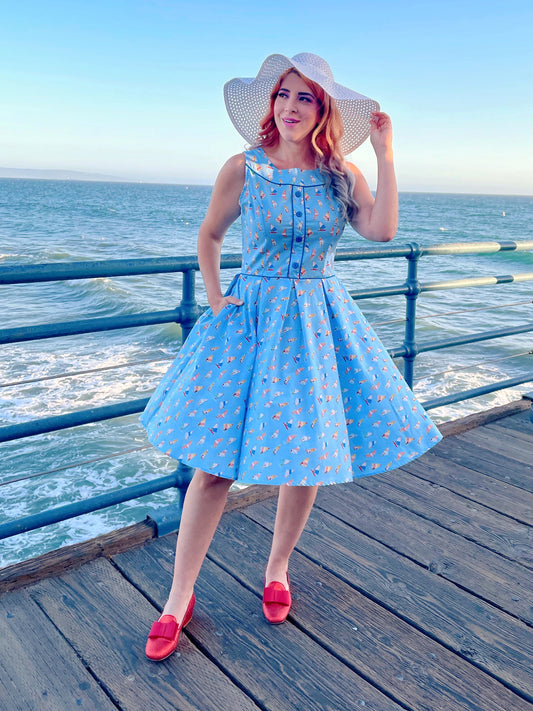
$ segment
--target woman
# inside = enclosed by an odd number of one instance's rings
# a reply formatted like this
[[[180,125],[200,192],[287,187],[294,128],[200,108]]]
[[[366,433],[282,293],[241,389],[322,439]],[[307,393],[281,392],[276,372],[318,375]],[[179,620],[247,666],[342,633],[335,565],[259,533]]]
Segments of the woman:
[[[228,160],[218,176],[198,240],[199,262],[211,308],[201,317],[141,417],[152,443],[169,455],[197,467],[185,498],[177,545],[173,584],[161,618],[152,627],[145,651],[150,660],[163,660],[175,650],[181,630],[193,616],[195,582],[224,508],[227,492],[232,482],[281,484],[271,551],[265,574],[263,613],[271,624],[284,622],[292,605],[287,565],[312,508],[319,485],[333,484],[392,469],[423,453],[441,437],[401,377],[390,357],[333,271],[334,252],[347,220],[365,239],[391,241],[397,229],[397,195],[393,163],[391,121],[377,103],[334,82],[328,63],[308,52],[290,59],[281,55],[268,56],[255,79],[234,79],[225,86],[226,107],[238,132],[255,147]],[[220,254],[224,233],[240,214],[243,232],[243,266],[224,296],[220,286]],[[342,159],[369,136],[377,158],[378,178],[375,200],[358,168]]]

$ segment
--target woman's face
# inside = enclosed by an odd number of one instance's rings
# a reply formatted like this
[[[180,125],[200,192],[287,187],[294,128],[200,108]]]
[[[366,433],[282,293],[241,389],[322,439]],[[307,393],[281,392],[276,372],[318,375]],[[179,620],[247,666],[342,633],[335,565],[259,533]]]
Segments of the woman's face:
[[[303,79],[292,71],[284,79],[274,103],[274,119],[281,138],[292,143],[303,141],[310,138],[311,133],[320,120],[319,109],[319,102]]]

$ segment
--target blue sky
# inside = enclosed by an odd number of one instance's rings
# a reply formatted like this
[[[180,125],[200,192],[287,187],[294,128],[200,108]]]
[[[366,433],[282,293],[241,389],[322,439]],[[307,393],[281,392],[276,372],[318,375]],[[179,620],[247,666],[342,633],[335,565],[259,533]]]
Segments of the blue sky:
[[[0,166],[12,168],[61,169],[102,173],[143,180],[189,183],[212,183],[224,160],[245,147],[225,113],[222,92],[223,82],[235,76],[255,76],[266,55],[279,52],[291,56],[304,50],[319,54],[329,61],[337,81],[373,98],[392,116],[395,133],[395,150],[400,190],[533,194],[533,53],[530,47],[533,13],[531,1],[481,2],[477,0],[348,2],[220,2],[161,0],[58,0],[38,1],[21,0],[3,5],[0,37]],[[375,165],[368,141],[351,156],[375,186]]]

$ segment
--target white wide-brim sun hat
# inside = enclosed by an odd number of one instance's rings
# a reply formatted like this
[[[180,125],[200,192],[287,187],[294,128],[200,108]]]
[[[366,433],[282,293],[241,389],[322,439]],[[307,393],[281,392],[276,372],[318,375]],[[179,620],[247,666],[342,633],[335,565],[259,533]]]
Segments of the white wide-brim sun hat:
[[[300,53],[291,58],[278,54],[271,55],[266,58],[255,78],[233,78],[224,85],[224,98],[229,117],[240,135],[250,144],[257,143],[260,127],[260,123],[268,111],[271,92],[281,74],[290,68],[295,68],[306,77],[320,85],[336,102],[343,122],[344,130],[340,145],[343,155],[349,154],[365,141],[370,133],[371,112],[379,110],[379,104],[375,101],[335,82],[329,64],[320,57],[311,53]]]

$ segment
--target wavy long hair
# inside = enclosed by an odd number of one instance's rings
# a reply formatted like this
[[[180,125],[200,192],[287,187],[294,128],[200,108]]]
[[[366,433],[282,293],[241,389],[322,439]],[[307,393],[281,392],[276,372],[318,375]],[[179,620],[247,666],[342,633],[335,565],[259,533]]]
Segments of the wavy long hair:
[[[335,101],[320,85],[310,80],[293,67],[282,73],[271,92],[269,109],[261,122],[257,145],[264,147],[277,146],[279,142],[279,132],[274,120],[274,103],[284,80],[290,73],[294,73],[304,81],[317,99],[319,106],[319,120],[311,135],[311,144],[315,154],[316,166],[324,176],[326,183],[326,187],[331,189],[341,206],[344,218],[350,220],[354,218],[358,210],[357,204],[353,198],[353,191],[355,180],[353,174],[347,167],[339,147],[340,141],[343,134],[343,122]]]

